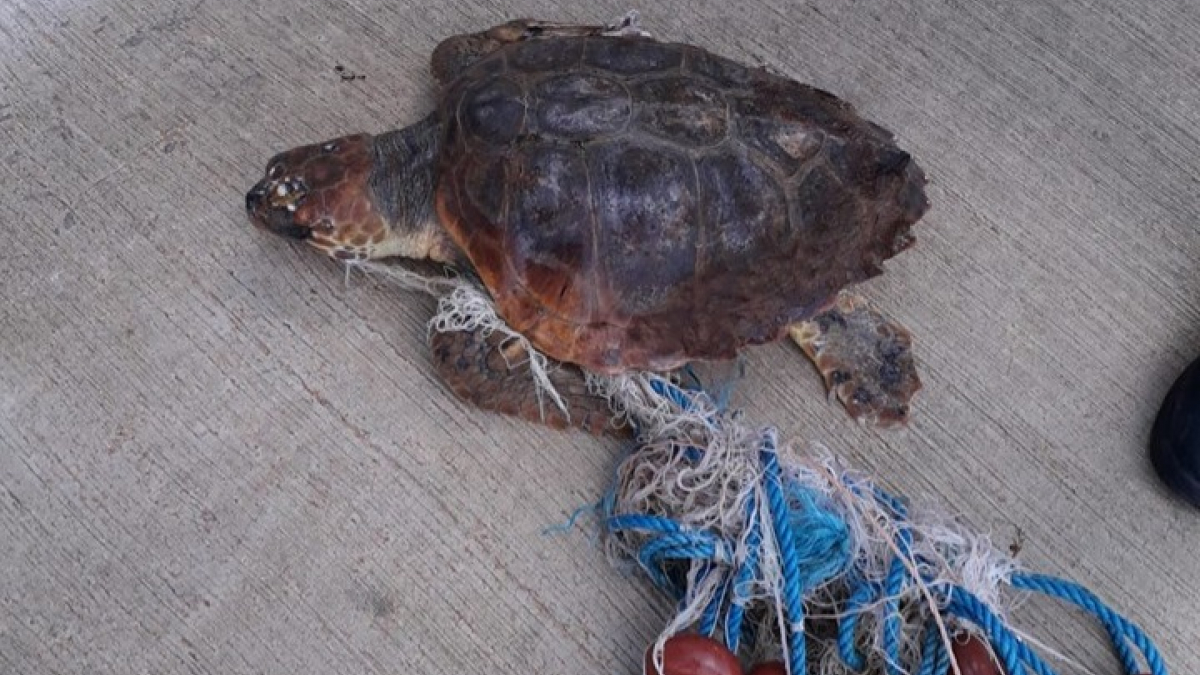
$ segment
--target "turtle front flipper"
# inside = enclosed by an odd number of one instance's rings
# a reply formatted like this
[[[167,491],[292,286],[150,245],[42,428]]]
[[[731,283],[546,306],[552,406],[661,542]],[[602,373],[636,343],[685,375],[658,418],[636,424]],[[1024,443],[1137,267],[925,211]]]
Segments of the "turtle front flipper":
[[[566,414],[548,394],[540,397],[530,367],[529,355],[519,341],[511,340],[501,331],[488,331],[480,328],[473,331],[434,332],[431,341],[435,368],[446,384],[458,397],[483,409],[542,423],[557,429],[573,427],[598,435],[607,434],[618,435],[629,432],[613,424],[613,414],[606,400],[589,392],[583,372],[575,366],[551,362],[548,372],[549,379],[566,408]]]
[[[519,19],[495,26],[485,31],[454,36],[443,40],[435,49],[431,61],[433,76],[442,84],[447,84],[455,79],[477,61],[506,45],[532,39],[549,38],[605,36],[649,36],[640,28],[637,12],[631,12],[609,25],[579,25],[559,23],[530,19]]]
[[[884,427],[903,425],[910,416],[910,401],[922,385],[916,371],[912,351],[912,337],[908,330],[887,318],[861,296],[842,291],[832,306],[808,320],[789,326],[790,336],[812,360],[824,379],[827,389],[841,401],[852,417]]]

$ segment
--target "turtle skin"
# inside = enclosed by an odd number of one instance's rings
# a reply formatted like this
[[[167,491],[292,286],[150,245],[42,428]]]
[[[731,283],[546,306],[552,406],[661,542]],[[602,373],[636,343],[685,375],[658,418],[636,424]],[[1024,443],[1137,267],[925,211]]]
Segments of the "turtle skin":
[[[520,40],[498,46],[456,71],[443,70],[444,88],[437,113],[442,121],[435,201],[439,221],[493,296],[501,316],[550,358],[608,375],[634,369],[667,371],[691,361],[731,359],[745,346],[779,340],[791,324],[809,319],[831,306],[840,290],[882,273],[882,262],[913,244],[910,229],[928,209],[923,171],[887,130],[860,117],[850,105],[827,92],[681,44],[659,42],[647,37],[571,36]]]

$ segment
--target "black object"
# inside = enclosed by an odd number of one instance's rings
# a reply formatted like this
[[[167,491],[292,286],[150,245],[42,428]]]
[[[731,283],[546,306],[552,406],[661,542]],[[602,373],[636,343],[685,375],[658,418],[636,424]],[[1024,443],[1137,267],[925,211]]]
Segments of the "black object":
[[[1171,490],[1194,505],[1200,508],[1200,358],[1197,358],[1176,380],[1167,394],[1160,409],[1151,433],[1150,446],[1151,461],[1158,475]]]

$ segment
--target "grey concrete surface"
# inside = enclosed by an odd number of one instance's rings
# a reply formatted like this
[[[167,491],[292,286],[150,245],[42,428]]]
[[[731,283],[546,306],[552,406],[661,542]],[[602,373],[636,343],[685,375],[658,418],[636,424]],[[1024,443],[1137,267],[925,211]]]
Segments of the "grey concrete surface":
[[[241,211],[242,194],[274,151],[351,131],[379,131],[414,121],[430,107],[429,52],[440,38],[522,15],[587,22],[619,15],[627,4],[457,0],[438,5],[396,1],[8,0],[0,4],[0,200],[4,211],[0,271],[0,671],[7,673],[632,673],[670,608],[643,583],[614,572],[580,532],[548,537],[542,531],[600,493],[618,450],[613,444],[468,410],[438,384],[423,350],[427,298],[344,276],[330,261],[250,229]],[[858,428],[824,398],[812,368],[790,344],[754,349],[736,402],[754,418],[838,451],[897,491],[938,501],[1005,545],[1019,537],[1028,567],[1078,578],[1148,629],[1176,674],[1200,672],[1200,514],[1169,498],[1153,479],[1143,449],[1154,412],[1172,377],[1200,351],[1200,12],[1191,0],[1096,0],[698,3],[669,0],[640,6],[648,29],[829,88],[898,133],[931,174],[934,209],[918,230],[919,242],[867,290],[914,331],[926,385],[910,430],[893,434]],[[1065,608],[1037,600],[1018,612],[1021,627],[1074,661],[1064,672],[1119,672],[1099,633]],[[366,77],[342,82],[335,65]]]

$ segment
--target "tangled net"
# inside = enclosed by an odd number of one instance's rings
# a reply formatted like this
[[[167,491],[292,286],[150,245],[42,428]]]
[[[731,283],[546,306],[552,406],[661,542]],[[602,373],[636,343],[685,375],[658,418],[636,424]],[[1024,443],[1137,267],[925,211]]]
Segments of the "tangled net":
[[[606,551],[616,564],[640,570],[677,602],[677,611],[656,642],[653,654],[661,669],[662,647],[669,637],[686,630],[720,638],[728,648],[758,662],[782,656],[790,674],[864,673],[939,675],[958,669],[951,657],[951,635],[965,629],[984,637],[1008,675],[1053,675],[1054,670],[1009,623],[1010,610],[1030,592],[1056,597],[1093,614],[1106,629],[1127,675],[1141,674],[1143,661],[1152,675],[1166,675],[1166,668],[1155,646],[1143,632],[1087,590],[1067,580],[1026,572],[985,537],[932,509],[912,507],[820,448],[781,447],[774,428],[753,428],[696,382],[692,387],[654,372],[613,376],[588,375],[589,389],[609,402],[616,418],[635,427],[638,442],[617,467],[615,480],[599,507]],[[523,346],[538,390],[567,413],[547,374],[554,365],[525,338],[503,323],[487,294],[468,278],[434,278],[380,263],[356,263],[367,271],[440,298],[430,331],[500,331]]]

